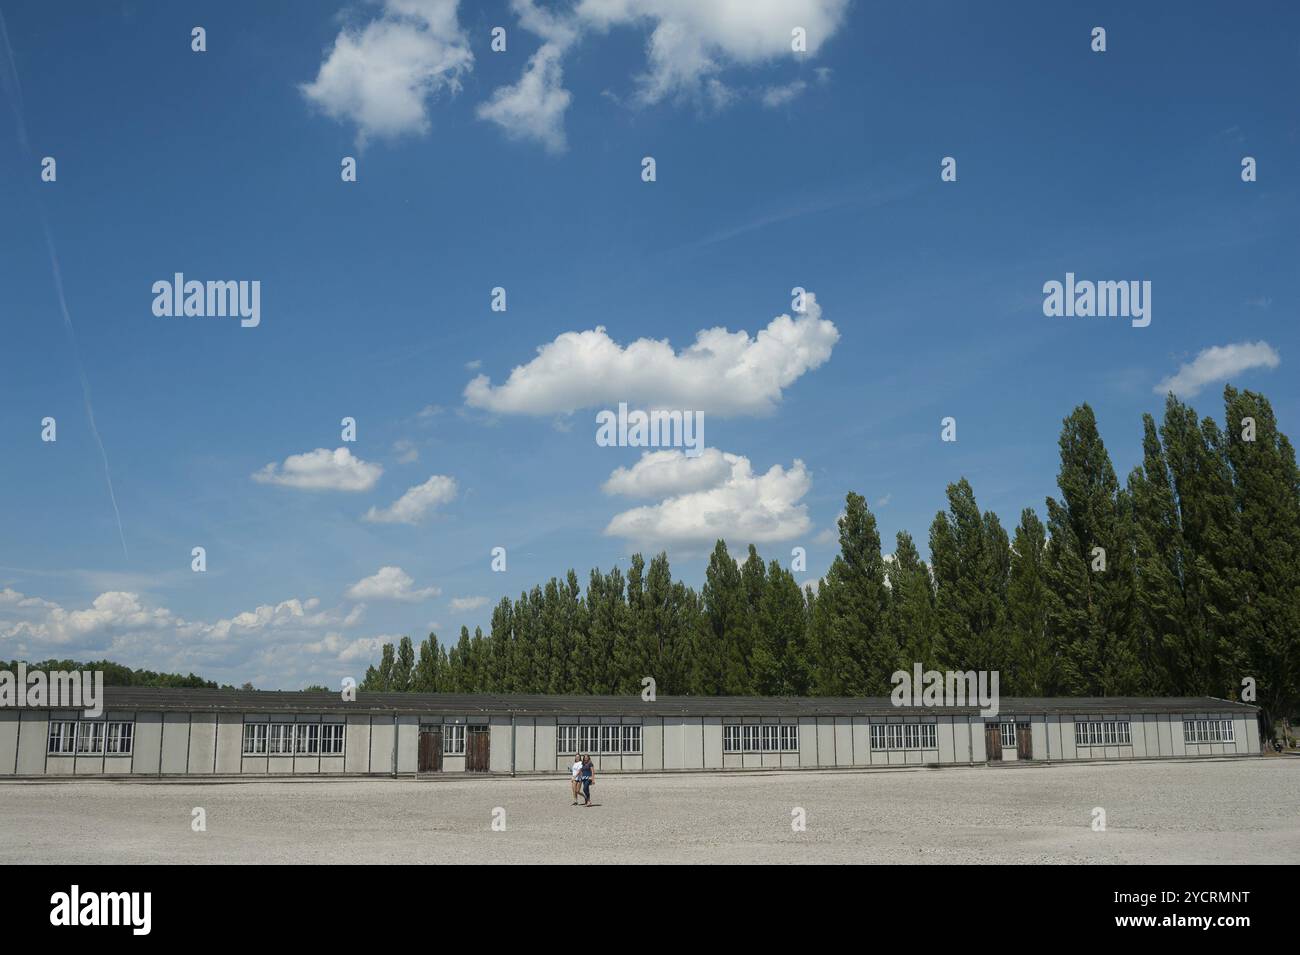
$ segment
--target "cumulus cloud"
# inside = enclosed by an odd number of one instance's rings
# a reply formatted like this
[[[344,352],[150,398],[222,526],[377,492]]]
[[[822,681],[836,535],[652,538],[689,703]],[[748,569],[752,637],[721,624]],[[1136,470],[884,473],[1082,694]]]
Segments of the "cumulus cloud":
[[[674,494],[657,504],[637,507],[613,516],[603,533],[644,545],[707,545],[719,538],[751,544],[788,540],[806,532],[810,525],[805,505],[800,503],[811,487],[811,478],[803,462],[796,459],[788,469],[776,464],[763,474],[754,474],[748,457],[722,453],[728,471],[712,485]],[[661,476],[669,473],[672,462],[664,461],[648,465],[644,474],[649,475],[652,468]],[[639,482],[626,476],[618,484],[636,491]],[[680,461],[677,475],[687,475],[689,468]],[[666,455],[685,455],[678,451],[669,451]]]
[[[369,490],[374,486],[383,472],[382,465],[366,462],[353,456],[349,449],[342,447],[332,451],[322,448],[301,454],[291,455],[280,465],[269,463],[251,476],[255,482],[308,490],[330,490],[356,492]]]
[[[715,448],[705,448],[699,456],[689,457],[679,450],[663,450],[643,453],[640,459],[630,468],[620,467],[613,472],[601,489],[607,494],[636,498],[659,498],[702,490],[720,485],[731,474],[732,466],[722,452]]]
[[[453,598],[449,603],[450,607],[453,612],[466,612],[478,609],[487,605],[489,601],[487,597],[483,596],[468,596]]]
[[[359,581],[351,586],[346,593],[347,598],[364,601],[368,600],[414,602],[438,596],[441,592],[439,588],[433,586],[421,589],[414,589],[414,580],[398,566],[384,566],[375,574]]]
[[[380,654],[385,643],[397,643],[401,636],[385,635],[349,639],[336,632],[329,632],[322,639],[301,644],[300,648],[304,653],[327,656],[339,662],[344,663],[369,660]]]
[[[372,138],[393,138],[406,134],[423,134],[429,130],[428,103],[441,92],[458,93],[462,75],[473,68],[473,56],[457,16],[458,0],[385,0],[380,15],[360,28],[344,27],[326,56],[314,81],[299,85],[303,96],[333,119],[355,123],[360,144]]]
[[[28,638],[45,645],[109,648],[117,638],[130,634],[153,633],[166,640],[223,642],[231,638],[284,630],[310,630],[328,627],[349,628],[359,623],[364,612],[364,603],[344,611],[342,607],[321,611],[319,598],[293,599],[265,605],[211,622],[187,620],[164,607],[148,606],[136,592],[108,591],[96,596],[88,608],[68,610],[57,603],[8,591],[15,599],[6,601],[12,612],[21,614],[18,619],[0,620],[0,640]]]
[[[1280,364],[1280,354],[1265,341],[1252,342],[1247,342],[1211,347],[1203,350],[1189,363],[1184,363],[1175,374],[1164,379],[1152,388],[1154,393],[1163,395],[1170,392],[1183,397],[1192,397],[1209,384],[1224,380],[1248,370],[1259,368],[1274,369]]]
[[[394,504],[382,509],[370,508],[363,519],[370,522],[416,524],[425,519],[437,507],[454,499],[457,492],[457,483],[452,477],[435,475],[421,484],[411,487]]]
[[[566,332],[539,348],[536,359],[515,368],[503,384],[495,387],[487,375],[478,375],[464,390],[466,405],[498,413],[538,415],[569,413],[581,408],[616,406],[620,400],[639,408],[688,410],[730,416],[770,413],[781,400],[783,391],[805,373],[822,365],[829,357],[840,335],[833,323],[821,317],[821,309],[812,292],[807,294],[805,311],[796,318],[780,314],[754,336],[718,326],[697,332],[695,344],[677,353],[667,340],[639,339],[624,347],[612,340],[603,327],[581,332]]]
[[[510,137],[536,141],[554,153],[565,150],[564,118],[572,97],[563,86],[563,57],[587,35],[621,28],[648,29],[646,69],[634,78],[633,103],[647,106],[669,98],[689,100],[704,108],[718,112],[752,91],[735,89],[718,77],[728,68],[813,57],[842,24],[848,0],[747,0],[743,3],[693,0],[580,0],[570,11],[555,13],[538,6],[534,0],[512,0],[511,7],[523,28],[544,41],[528,61],[517,83],[498,88],[478,110],[479,117],[497,123]],[[775,106],[796,96],[807,84],[797,80],[786,87],[769,87],[760,94],[765,105]],[[792,42],[795,27],[806,32],[806,50],[796,54]]]
[[[564,117],[573,97],[563,86],[563,55],[578,37],[578,26],[571,20],[558,17],[539,7],[531,0],[513,0],[511,5],[524,29],[543,38],[544,42],[528,60],[517,83],[500,87],[477,110],[478,118],[496,123],[510,138],[536,141],[553,153],[562,153],[567,146],[564,128]]]
[[[750,0],[740,3],[687,0],[580,0],[575,13],[583,26],[601,30],[641,23],[652,25],[647,45],[647,70],[636,78],[638,100],[651,105],[668,97],[694,94],[704,82],[731,65],[749,66],[785,58],[814,55],[842,24],[848,0]],[[792,48],[792,31],[799,26],[806,32],[806,53],[795,53]]]

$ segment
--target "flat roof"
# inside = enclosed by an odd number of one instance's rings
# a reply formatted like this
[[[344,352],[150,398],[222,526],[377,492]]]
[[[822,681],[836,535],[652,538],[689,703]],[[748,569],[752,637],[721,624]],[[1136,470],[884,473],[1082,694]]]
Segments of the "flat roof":
[[[961,715],[978,714],[979,707],[895,707],[888,697],[747,697],[661,696],[649,703],[638,695],[539,695],[390,693],[357,692],[355,702],[344,702],[340,693],[105,686],[105,707],[114,710],[132,710],[251,713],[305,713],[414,714],[476,716],[728,716],[889,716],[945,713]],[[1152,698],[1124,697],[1061,697],[1053,698],[1001,698],[999,715],[1122,713],[1165,713],[1231,711],[1255,714],[1256,706],[1209,697]]]

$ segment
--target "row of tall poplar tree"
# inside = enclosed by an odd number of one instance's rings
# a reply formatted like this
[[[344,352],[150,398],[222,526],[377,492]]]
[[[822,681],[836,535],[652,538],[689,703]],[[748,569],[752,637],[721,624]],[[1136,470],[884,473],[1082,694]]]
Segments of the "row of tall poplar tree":
[[[777,559],[765,563],[752,544],[741,562],[718,540],[698,591],[672,578],[666,554],[633,557],[627,570],[590,571],[585,594],[574,571],[496,605],[488,634],[462,628],[458,643],[446,647],[432,634],[415,649],[409,637],[384,647],[380,663],[368,670],[361,689],[472,693],[635,693],[652,676],[659,694],[886,696],[892,672],[921,663],[926,669],[999,671],[1003,695],[1205,695],[1258,702],[1269,717],[1293,717],[1300,699],[1300,478],[1293,449],[1263,395],[1226,387],[1224,427],[1170,395],[1162,424],[1143,415],[1143,459],[1121,486],[1087,404],[1066,417],[1060,437],[1059,497],[1046,498],[1046,523],[1029,507],[1009,534],[995,513],[980,510],[965,478],[947,488],[947,505],[930,524],[928,567],[909,533],[900,530],[888,559],[864,497],[850,492],[839,525],[840,551],[817,588],[803,587]]]

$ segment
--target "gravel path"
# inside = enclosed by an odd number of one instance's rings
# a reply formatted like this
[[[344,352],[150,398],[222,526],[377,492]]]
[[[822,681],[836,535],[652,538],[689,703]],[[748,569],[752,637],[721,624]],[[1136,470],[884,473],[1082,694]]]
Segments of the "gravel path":
[[[432,782],[390,779],[228,783],[77,781],[0,783],[0,863],[556,863],[584,861],[632,863],[804,862],[927,863],[1300,863],[1300,758],[893,771],[599,777],[594,808],[571,807],[566,778],[441,778]],[[206,809],[207,832],[191,831],[194,807]],[[806,810],[806,832],[792,832],[792,809]],[[1106,831],[1092,831],[1094,806],[1106,809]],[[492,831],[496,807],[504,809],[505,831]]]

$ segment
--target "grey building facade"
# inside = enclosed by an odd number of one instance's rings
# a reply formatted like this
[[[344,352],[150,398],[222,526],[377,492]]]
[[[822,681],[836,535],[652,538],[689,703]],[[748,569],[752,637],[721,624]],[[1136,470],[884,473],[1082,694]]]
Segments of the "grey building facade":
[[[976,708],[895,707],[888,699],[693,697],[528,696],[360,693],[355,703],[324,693],[107,687],[103,715],[91,720],[78,711],[28,708],[0,710],[0,776],[166,776],[405,775],[470,772],[506,774],[565,773],[575,753],[590,753],[600,773],[981,764],[1026,760],[1042,762],[1259,755],[1260,741],[1256,707],[1212,698],[1098,698],[1002,699],[998,717],[985,719]]]

